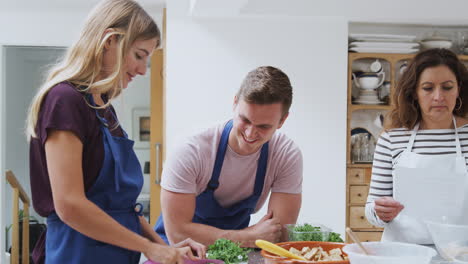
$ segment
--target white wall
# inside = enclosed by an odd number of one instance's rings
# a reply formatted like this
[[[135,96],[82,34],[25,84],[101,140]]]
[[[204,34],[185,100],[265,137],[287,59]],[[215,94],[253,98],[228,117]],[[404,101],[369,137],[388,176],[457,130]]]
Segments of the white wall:
[[[192,19],[175,15],[171,17],[171,6],[169,2],[168,6],[167,73],[167,149],[169,154],[180,138],[191,134],[199,129],[231,117],[232,103],[234,95],[247,72],[261,65],[274,65],[285,71],[290,77],[294,90],[294,97],[290,115],[282,130],[290,136],[302,149],[304,160],[303,204],[300,215],[300,221],[319,222],[329,226],[338,232],[343,233],[345,224],[345,178],[346,84],[347,50],[347,20],[334,17],[310,18],[271,18],[273,17],[216,19]],[[256,215],[253,220],[257,220],[263,215]]]

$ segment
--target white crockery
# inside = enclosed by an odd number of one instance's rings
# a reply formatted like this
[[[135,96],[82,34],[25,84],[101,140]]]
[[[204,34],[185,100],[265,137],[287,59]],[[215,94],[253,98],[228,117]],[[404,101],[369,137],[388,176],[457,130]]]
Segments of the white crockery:
[[[366,90],[372,90],[378,88],[384,82],[385,78],[385,74],[382,70],[382,72],[369,74],[363,74],[358,77],[353,73],[354,81],[355,84],[358,88]]]
[[[406,243],[394,242],[362,242],[363,245],[369,253],[369,255],[365,255],[359,247],[355,244],[349,244],[343,247],[343,251],[348,255],[351,264],[429,264],[432,258],[437,254],[435,250],[431,248],[419,245]]]
[[[421,45],[423,49],[440,48],[444,48],[448,49],[452,47],[452,41],[448,40],[438,39],[433,39],[435,40],[428,39],[430,40],[425,40],[421,41]]]

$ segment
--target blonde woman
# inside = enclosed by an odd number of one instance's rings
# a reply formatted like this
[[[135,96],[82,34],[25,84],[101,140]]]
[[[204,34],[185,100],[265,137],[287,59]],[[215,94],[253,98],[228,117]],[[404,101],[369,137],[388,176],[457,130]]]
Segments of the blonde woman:
[[[31,185],[34,208],[41,215],[47,218],[48,230],[36,246],[33,256],[36,263],[44,263],[43,251],[45,247],[45,263],[114,263],[138,263],[141,251],[148,259],[164,263],[182,263],[184,257],[193,258],[192,250],[199,256],[205,256],[205,247],[189,238],[173,247],[168,247],[139,213],[135,204],[143,182],[141,168],[133,150],[133,143],[120,126],[111,103],[135,77],[146,73],[148,60],[160,41],[160,32],[154,21],[136,2],[129,0],[109,0],[100,3],[91,13],[78,40],[68,51],[62,62],[52,69],[47,79],[32,101],[27,122],[27,135],[30,140],[30,169]]]

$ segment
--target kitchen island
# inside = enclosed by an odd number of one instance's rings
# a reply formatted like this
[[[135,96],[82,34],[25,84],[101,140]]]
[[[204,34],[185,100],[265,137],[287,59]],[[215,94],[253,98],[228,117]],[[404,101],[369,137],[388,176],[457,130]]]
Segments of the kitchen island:
[[[259,249],[254,249],[253,251],[248,254],[249,259],[248,260],[248,264],[263,264],[264,262],[264,261]],[[431,260],[430,264],[449,264],[453,262],[451,262],[445,261],[441,256],[437,255]],[[436,249],[433,247],[432,247],[432,248]]]

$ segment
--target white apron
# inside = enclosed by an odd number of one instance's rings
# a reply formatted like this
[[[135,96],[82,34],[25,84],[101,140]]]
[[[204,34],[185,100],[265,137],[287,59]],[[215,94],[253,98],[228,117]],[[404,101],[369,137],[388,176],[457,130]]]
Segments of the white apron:
[[[395,241],[420,244],[434,244],[424,221],[429,220],[440,222],[444,219],[453,222],[461,222],[466,215],[466,204],[465,200],[467,172],[465,159],[462,153],[456,122],[454,117],[456,154],[438,155],[424,155],[411,152],[419,126],[418,123],[413,130],[407,148],[394,163],[393,170],[393,196],[395,200],[401,202],[405,207],[396,218],[387,224],[382,237],[382,241]]]

